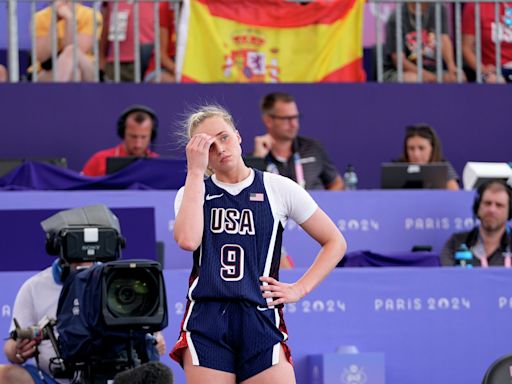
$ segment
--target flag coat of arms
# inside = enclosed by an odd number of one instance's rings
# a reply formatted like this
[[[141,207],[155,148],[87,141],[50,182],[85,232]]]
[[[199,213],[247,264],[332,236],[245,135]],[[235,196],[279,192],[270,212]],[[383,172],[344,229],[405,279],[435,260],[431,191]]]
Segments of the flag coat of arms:
[[[284,0],[185,0],[179,26],[177,55],[178,75],[182,82],[206,83],[211,82],[245,83],[260,82],[320,82],[365,81],[362,60],[362,39],[364,0],[344,0],[316,1],[304,5]]]

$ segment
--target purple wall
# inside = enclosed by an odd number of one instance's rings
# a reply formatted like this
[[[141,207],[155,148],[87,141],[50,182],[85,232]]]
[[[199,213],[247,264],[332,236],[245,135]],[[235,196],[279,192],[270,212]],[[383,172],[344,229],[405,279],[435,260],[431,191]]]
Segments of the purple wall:
[[[487,368],[498,357],[510,353],[510,341],[512,337],[510,286],[512,270],[503,268],[479,268],[469,271],[458,268],[356,268],[335,270],[309,295],[299,302],[285,305],[285,319],[290,337],[289,341],[298,384],[316,384],[320,382],[307,379],[313,371],[308,362],[310,356],[324,353],[333,354],[354,345],[364,358],[366,353],[383,353],[385,362],[385,382],[389,384],[480,383]],[[170,324],[163,332],[169,353],[176,339],[185,310],[189,271],[168,271],[164,271]],[[0,272],[2,313],[0,320],[0,330],[5,337],[8,333],[15,295],[20,286],[33,272]],[[366,381],[343,380],[343,365],[330,368],[328,384],[355,383],[377,384],[367,361],[358,367],[368,375]],[[185,384],[184,371],[165,354],[160,361],[173,368],[175,384]],[[296,281],[306,269],[282,270],[281,279],[287,282]],[[7,363],[4,354],[0,352],[0,363]],[[500,382],[509,383],[509,379]]]
[[[323,142],[341,172],[349,162],[355,165],[359,175],[361,188],[374,188],[380,185],[380,163],[397,157],[401,151],[404,125],[417,122],[428,122],[436,128],[443,142],[446,156],[460,174],[466,161],[511,161],[510,148],[512,133],[509,127],[512,95],[512,88],[507,86],[453,85],[343,84],[232,85],[216,84],[207,85],[61,84],[0,84],[0,105],[2,139],[0,157],[53,156],[66,156],[70,167],[79,171],[91,153],[116,144],[115,123],[120,112],[129,104],[142,103],[154,108],[160,117],[160,130],[155,149],[163,155],[183,155],[183,151],[176,146],[176,122],[182,119],[187,108],[205,102],[218,102],[231,110],[244,140],[243,146],[246,153],[252,150],[253,136],[264,132],[258,109],[258,101],[268,91],[283,90],[294,94],[304,118],[301,124],[301,134],[318,139]]]
[[[58,212],[60,209],[22,209],[17,208],[9,210],[0,210],[0,226],[2,233],[0,240],[0,246],[2,253],[0,260],[0,271],[41,270],[47,267],[57,257],[48,255],[45,251],[45,234],[40,225],[41,221]],[[121,224],[121,232],[126,241],[126,246],[122,251],[122,259],[157,259],[155,231],[155,209],[151,207],[132,207],[128,208],[113,208],[112,212],[118,217]],[[63,204],[64,209],[67,209],[67,205]]]

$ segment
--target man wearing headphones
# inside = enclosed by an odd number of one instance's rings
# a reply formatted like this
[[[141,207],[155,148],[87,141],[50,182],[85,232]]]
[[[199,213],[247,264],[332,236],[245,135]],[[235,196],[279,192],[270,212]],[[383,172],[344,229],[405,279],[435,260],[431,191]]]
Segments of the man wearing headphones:
[[[106,159],[109,157],[125,157],[129,156],[138,157],[158,157],[159,155],[149,149],[150,144],[155,140],[158,128],[158,119],[155,112],[151,109],[142,105],[132,105],[123,112],[120,116],[117,123],[117,131],[118,135],[123,141],[115,147],[102,150],[94,154],[86,163],[81,172],[85,176],[104,176],[106,173]]]
[[[479,219],[480,224],[470,231],[453,234],[446,243],[441,252],[440,258],[443,266],[453,266],[459,264],[455,253],[462,250],[469,250],[472,254],[472,259],[468,262],[472,265],[484,267],[491,266],[511,266],[511,230],[507,223],[512,217],[512,191],[506,183],[500,180],[492,180],[482,184],[477,190],[473,206],[473,214]]]

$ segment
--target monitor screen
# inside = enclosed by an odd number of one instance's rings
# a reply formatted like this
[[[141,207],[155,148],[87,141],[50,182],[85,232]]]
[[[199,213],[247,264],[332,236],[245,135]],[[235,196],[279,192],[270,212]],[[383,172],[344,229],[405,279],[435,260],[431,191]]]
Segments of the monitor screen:
[[[243,158],[246,165],[246,166],[262,171],[266,171],[267,165],[265,159],[260,157],[252,156],[248,155],[250,156],[244,156]]]
[[[54,157],[56,158],[9,158],[11,159],[6,158],[0,159],[0,177],[2,177],[21,165],[25,162],[39,162],[49,164],[60,167],[67,168],[67,162],[66,158]]]
[[[137,160],[141,158],[139,157],[131,156],[127,156],[125,157],[108,157],[106,160],[106,174],[111,174],[119,171],[126,167]]]
[[[401,163],[383,163],[381,166],[381,188],[386,189],[445,189],[448,179],[448,164],[442,162],[438,163],[419,164]]]

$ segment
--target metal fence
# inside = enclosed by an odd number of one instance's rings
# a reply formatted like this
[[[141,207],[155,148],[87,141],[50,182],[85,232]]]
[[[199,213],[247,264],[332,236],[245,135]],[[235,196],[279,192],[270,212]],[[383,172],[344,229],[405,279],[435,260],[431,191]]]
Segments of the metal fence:
[[[448,9],[453,13],[451,18],[453,27],[450,36],[452,43],[457,82],[465,82],[465,63],[463,58],[462,25],[462,11],[463,3],[475,3],[474,22],[475,31],[474,50],[476,58],[475,81],[480,83],[486,80],[482,65],[482,44],[489,44],[482,40],[480,4],[490,3],[494,4],[495,46],[495,67],[497,75],[502,73],[502,45],[503,28],[512,28],[512,7],[502,0],[458,0],[442,1],[426,0],[422,1],[396,0],[392,2],[381,0],[367,0],[375,5],[378,12],[383,3],[397,4],[394,11],[395,29],[395,58],[396,82],[408,81],[405,74],[411,73],[409,62],[402,59],[404,55],[403,12],[408,12],[407,7],[411,7],[416,31],[415,61],[416,73],[414,81],[425,82],[424,76],[423,53],[426,45],[422,33],[424,21],[424,4],[434,8],[435,22],[435,29],[432,33],[435,40],[435,70],[436,82],[445,82],[446,64],[443,60],[442,14]],[[133,81],[137,83],[143,81],[140,34],[141,24],[140,7],[150,4],[153,8],[154,57],[155,63],[161,63],[160,28],[160,4],[169,5],[174,11],[176,27],[178,23],[181,0],[129,0],[85,1],[69,0],[71,4],[82,3],[94,9],[92,37],[93,36],[92,52],[87,52],[93,67],[91,81],[99,82],[102,74],[100,67],[100,41],[98,37],[102,27],[100,15],[101,7],[109,5],[110,15],[108,36],[110,48],[113,52],[113,74],[109,81],[116,82],[121,81],[120,28],[126,29],[127,18],[119,8],[123,4],[130,4],[133,15],[130,19],[133,24]],[[19,82],[21,77],[18,69],[19,57],[18,31],[20,27],[30,29],[31,43],[30,56],[37,59],[39,50],[36,35],[36,26],[34,22],[27,25],[18,26],[18,6],[30,4],[30,20],[33,20],[38,9],[45,5],[52,8],[50,34],[51,63],[56,63],[59,56],[57,3],[39,0],[0,0],[0,6],[5,5],[7,9],[8,27],[8,58],[9,78],[10,82]],[[376,81],[381,82],[389,79],[385,78],[385,61],[389,61],[390,52],[384,39],[385,23],[380,17],[376,17],[375,31],[376,35],[375,55]],[[78,24],[76,9],[73,5],[71,9],[71,24],[66,32],[70,32],[71,36],[67,36],[72,47],[71,62],[72,74],[71,81],[81,81]],[[40,71],[35,66],[34,58],[29,80],[36,82],[40,80]],[[503,5],[507,14],[510,8],[510,24],[504,27],[500,21]],[[162,81],[162,69],[160,65],[155,65],[154,81],[158,82]],[[51,70],[51,80],[57,81],[57,70]]]
[[[140,18],[140,6],[153,6],[154,59],[156,63],[161,63],[160,34],[160,5],[167,5],[173,8],[175,16],[175,26],[179,15],[179,4],[182,0],[127,0],[86,1],[68,0],[73,5],[80,3],[93,9],[92,32],[93,39],[92,52],[88,52],[93,68],[93,81],[98,82],[102,73],[99,68],[100,62],[100,40],[99,36],[102,32],[101,12],[100,7],[111,5],[110,19],[117,22],[110,23],[109,42],[113,51],[114,74],[111,81],[120,82],[121,64],[120,54],[121,34],[119,30],[123,24],[126,28],[127,19],[119,9],[122,4],[129,4],[133,13],[131,18],[133,30],[133,81],[139,83],[142,79],[141,65]],[[58,52],[57,3],[53,1],[31,0],[0,0],[0,6],[5,5],[7,9],[8,29],[8,57],[9,79],[12,83],[20,81],[20,75],[18,69],[19,55],[18,32],[20,27],[18,23],[18,8],[22,5],[30,4],[30,20],[34,21],[34,17],[40,8],[45,5],[52,8],[50,29],[51,63],[56,63],[60,53]],[[71,36],[66,37],[71,39],[72,53],[72,81],[80,81],[79,71],[80,67],[80,59],[78,25],[76,7],[71,5],[71,25],[69,29]],[[38,47],[36,35],[36,23],[31,22],[30,26],[24,25],[20,28],[30,28],[32,68],[30,75],[31,81],[38,82],[40,72],[35,67],[37,61],[33,59],[38,57]],[[155,65],[155,80],[160,83],[161,75],[161,66]],[[52,70],[52,80],[57,81],[57,71]]]
[[[404,5],[414,4],[414,14],[417,40],[416,49],[416,65],[417,71],[416,75],[418,83],[423,81],[423,50],[426,43],[422,41],[423,17],[421,4],[433,5],[435,13],[435,72],[438,83],[443,82],[443,67],[441,29],[441,15],[442,7],[450,7],[453,11],[453,34],[449,37],[454,39],[454,48],[457,82],[465,81],[464,69],[465,65],[462,50],[462,9],[463,3],[474,3],[474,26],[475,30],[474,41],[474,52],[476,57],[474,70],[476,78],[476,82],[480,83],[484,80],[482,64],[482,44],[489,44],[488,40],[482,43],[481,3],[494,3],[494,24],[493,28],[495,51],[495,70],[499,82],[505,79],[501,79],[502,68],[502,52],[501,48],[502,38],[505,33],[503,29],[512,27],[512,3],[509,7],[506,1],[492,0],[455,0],[445,1],[425,0],[421,2],[415,2],[404,0],[396,0],[395,16],[396,24],[396,58],[403,57],[403,37],[402,12],[404,12]],[[376,56],[377,82],[384,82],[384,72],[385,44],[383,38],[383,27],[381,18],[376,17]],[[404,82],[404,62],[398,58],[396,62],[397,82]],[[510,25],[503,26],[500,21],[502,4],[505,6],[505,17],[510,18]],[[378,10],[382,3],[389,3],[388,1],[378,0],[367,0],[375,4]]]

